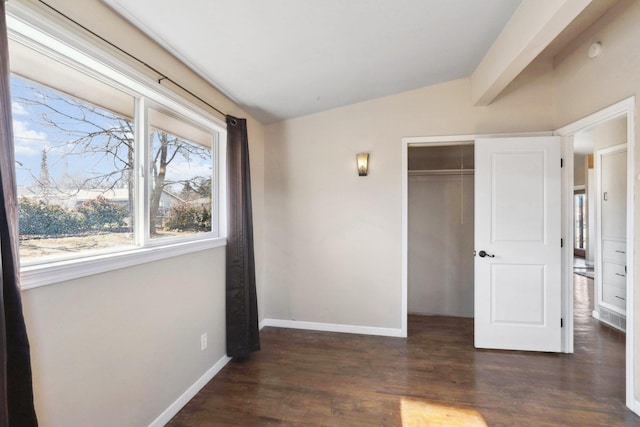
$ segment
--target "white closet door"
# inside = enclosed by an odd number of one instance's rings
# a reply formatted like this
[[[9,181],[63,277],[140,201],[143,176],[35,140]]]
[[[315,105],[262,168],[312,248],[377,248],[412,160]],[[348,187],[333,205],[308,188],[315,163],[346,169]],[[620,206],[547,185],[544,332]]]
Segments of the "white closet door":
[[[559,137],[528,137],[521,138],[477,139],[475,147],[475,246],[477,253],[475,260],[475,345],[479,348],[486,348],[560,352],[561,348],[561,181],[560,158],[561,142]]]

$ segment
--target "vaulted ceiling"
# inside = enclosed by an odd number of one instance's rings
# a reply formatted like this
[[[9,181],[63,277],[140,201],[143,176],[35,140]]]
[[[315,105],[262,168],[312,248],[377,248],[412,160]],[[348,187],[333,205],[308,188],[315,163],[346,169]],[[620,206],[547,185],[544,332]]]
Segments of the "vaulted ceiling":
[[[210,0],[177,2],[166,0],[103,0],[109,5],[170,51],[256,118],[264,123],[305,115],[382,96],[467,76],[473,72],[522,0],[269,0]]]
[[[100,0],[148,35],[261,122],[267,124],[464,77],[471,77],[471,101],[476,105],[487,105],[532,61],[541,55],[552,57],[607,10],[616,0],[398,0],[187,0],[178,3],[170,0]]]

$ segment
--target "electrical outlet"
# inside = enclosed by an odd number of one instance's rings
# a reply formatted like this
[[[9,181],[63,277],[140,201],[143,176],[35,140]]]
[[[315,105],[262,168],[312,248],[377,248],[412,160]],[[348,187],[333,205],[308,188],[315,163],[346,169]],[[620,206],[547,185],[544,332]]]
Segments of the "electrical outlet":
[[[203,333],[200,338],[201,338],[200,341],[201,347],[201,351],[205,350],[207,347],[207,333]]]

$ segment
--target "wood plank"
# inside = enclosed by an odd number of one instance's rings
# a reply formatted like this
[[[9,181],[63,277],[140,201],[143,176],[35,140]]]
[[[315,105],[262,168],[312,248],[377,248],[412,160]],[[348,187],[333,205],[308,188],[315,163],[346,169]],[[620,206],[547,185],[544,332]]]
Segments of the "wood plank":
[[[263,425],[338,426],[497,425],[540,426],[574,425],[587,426],[640,426],[640,419],[625,407],[624,334],[602,325],[590,316],[592,304],[589,289],[592,280],[576,275],[575,328],[575,351],[574,355],[507,351],[475,350],[473,346],[473,319],[436,316],[410,316],[408,339],[271,328],[264,328],[261,336],[263,349],[248,360],[231,362],[167,425],[175,427],[198,426],[259,426]]]

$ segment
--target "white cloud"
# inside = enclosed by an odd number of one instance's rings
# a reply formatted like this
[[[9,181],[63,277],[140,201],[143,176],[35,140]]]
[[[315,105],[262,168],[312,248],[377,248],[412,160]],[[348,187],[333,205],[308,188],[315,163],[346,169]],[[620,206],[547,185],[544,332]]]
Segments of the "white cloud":
[[[29,156],[39,155],[44,148],[49,148],[48,136],[45,132],[29,129],[29,123],[24,121],[14,120],[13,123],[13,128],[15,143],[15,149],[16,155]]]
[[[212,172],[211,162],[200,159],[195,161],[187,162],[186,160],[176,157],[167,167],[167,179],[174,181],[191,179],[196,176],[205,177],[211,176]]]
[[[29,114],[27,110],[25,109],[24,105],[17,102],[12,102],[12,112],[14,116],[28,116]]]

